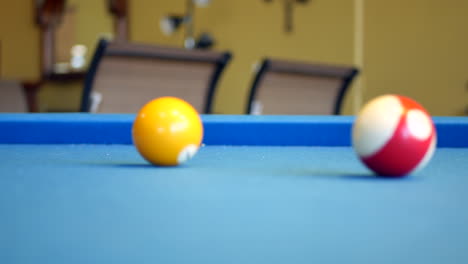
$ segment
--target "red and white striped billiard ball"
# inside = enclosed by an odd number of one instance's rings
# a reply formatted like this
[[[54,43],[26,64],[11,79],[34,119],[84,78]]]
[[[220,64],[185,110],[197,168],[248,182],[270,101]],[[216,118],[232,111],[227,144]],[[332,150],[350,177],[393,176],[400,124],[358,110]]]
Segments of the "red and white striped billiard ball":
[[[364,164],[378,175],[390,177],[401,177],[415,172],[425,167],[432,157],[436,146],[437,137],[434,125],[430,116],[422,106],[410,98],[398,95],[384,95],[373,99],[362,108],[353,124],[352,133],[352,142],[354,150]]]

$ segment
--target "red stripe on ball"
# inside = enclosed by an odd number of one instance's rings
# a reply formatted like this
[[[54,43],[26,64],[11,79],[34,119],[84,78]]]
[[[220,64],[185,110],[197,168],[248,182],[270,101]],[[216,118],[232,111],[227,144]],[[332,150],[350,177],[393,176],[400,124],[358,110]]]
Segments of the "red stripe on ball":
[[[406,115],[410,110],[417,109],[423,112],[427,115],[429,116],[429,114],[420,104],[413,100],[407,97],[398,95],[397,97],[402,105],[404,110],[403,115],[407,116]]]

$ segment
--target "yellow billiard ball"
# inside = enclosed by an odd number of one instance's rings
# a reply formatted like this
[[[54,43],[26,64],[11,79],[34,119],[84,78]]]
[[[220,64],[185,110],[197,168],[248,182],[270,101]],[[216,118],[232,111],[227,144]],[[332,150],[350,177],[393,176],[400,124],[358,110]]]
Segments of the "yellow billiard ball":
[[[202,142],[203,134],[203,127],[202,122],[198,113],[190,104],[183,100],[175,97],[160,97],[149,102],[140,109],[133,123],[132,133],[133,142],[136,148],[143,157],[152,164],[162,166],[175,166],[183,163],[192,158],[197,152]]]

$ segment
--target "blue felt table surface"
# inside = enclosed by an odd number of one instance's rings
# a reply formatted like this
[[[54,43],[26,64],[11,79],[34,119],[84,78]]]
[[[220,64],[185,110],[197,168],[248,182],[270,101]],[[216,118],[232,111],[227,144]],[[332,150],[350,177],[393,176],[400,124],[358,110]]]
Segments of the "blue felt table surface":
[[[417,174],[398,180],[380,179],[372,176],[359,162],[350,147],[313,147],[213,146],[203,147],[194,159],[181,167],[165,168],[149,166],[131,145],[54,145],[0,144],[0,263],[270,263],[468,263],[468,151],[464,148],[439,148],[429,166]]]

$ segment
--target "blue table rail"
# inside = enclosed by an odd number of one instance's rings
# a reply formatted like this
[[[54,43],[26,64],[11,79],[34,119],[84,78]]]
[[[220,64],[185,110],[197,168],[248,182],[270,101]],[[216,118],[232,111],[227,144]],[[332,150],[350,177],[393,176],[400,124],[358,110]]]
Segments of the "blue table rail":
[[[242,145],[251,146],[256,145],[275,146],[350,146],[351,128],[355,117],[347,116],[258,116],[236,115],[202,115],[205,131],[204,144],[211,145]],[[128,114],[0,114],[0,143],[69,144],[131,144],[131,127],[135,116]],[[468,118],[462,117],[435,117],[434,120],[438,134],[438,147],[468,147]]]

